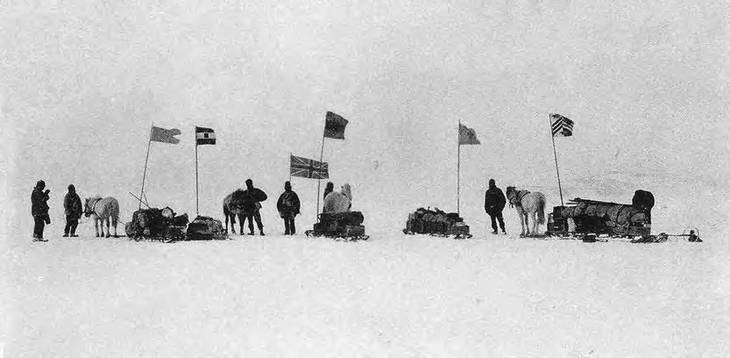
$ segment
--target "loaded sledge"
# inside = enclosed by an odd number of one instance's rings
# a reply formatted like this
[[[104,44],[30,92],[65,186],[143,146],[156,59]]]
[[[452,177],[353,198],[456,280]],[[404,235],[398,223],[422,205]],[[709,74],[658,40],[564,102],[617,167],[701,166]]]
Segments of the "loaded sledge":
[[[469,231],[469,226],[465,224],[462,217],[457,213],[447,213],[437,208],[433,210],[424,208],[419,208],[414,212],[409,214],[405,229],[402,230],[406,234],[428,234],[434,236],[452,237],[455,239],[463,239],[472,237]]]
[[[693,229],[689,234],[678,234],[672,235],[664,233],[657,235],[651,235],[651,210],[654,205],[654,197],[652,193],[642,190],[636,190],[631,204],[625,204],[576,198],[569,201],[566,206],[556,206],[548,216],[548,221],[546,235],[561,238],[574,238],[589,242],[597,242],[597,237],[620,238],[630,239],[633,243],[650,243],[667,241],[669,236],[682,237],[686,236],[692,242],[702,242]]]
[[[364,220],[362,213],[358,211],[348,211],[336,213],[321,213],[319,216],[319,222],[314,224],[313,229],[305,231],[306,237],[319,237],[323,236],[338,240],[349,241],[366,240],[370,237],[365,234],[365,228],[362,224]]]
[[[141,209],[134,212],[132,217],[132,221],[125,225],[125,231],[128,237],[136,241],[145,240],[149,240],[167,242],[190,240],[201,240],[226,239],[227,237],[219,220],[201,216],[197,217],[190,223],[187,214],[177,215],[171,208],[167,207],[162,209],[156,208]]]

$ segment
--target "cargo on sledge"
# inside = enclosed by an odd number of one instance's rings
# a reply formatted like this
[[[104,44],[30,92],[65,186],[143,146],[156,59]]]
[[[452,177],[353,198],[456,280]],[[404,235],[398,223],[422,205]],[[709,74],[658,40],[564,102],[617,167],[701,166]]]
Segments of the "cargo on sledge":
[[[435,236],[446,236],[453,237],[457,239],[471,238],[472,236],[469,231],[469,226],[465,224],[463,218],[456,213],[447,213],[437,208],[433,210],[424,208],[419,208],[414,212],[409,214],[405,229],[402,231],[406,234],[427,234]]]
[[[366,240],[370,237],[365,234],[365,228],[362,224],[364,220],[363,214],[357,210],[337,213],[321,213],[319,216],[319,222],[314,224],[313,229],[305,231],[305,235],[309,237],[320,237],[322,236],[347,241]]]
[[[627,238],[637,243],[662,242],[667,240],[671,236],[687,236],[692,241],[701,241],[694,230],[687,234],[672,235],[664,233],[657,235],[651,235],[651,210],[654,205],[654,197],[652,193],[642,190],[636,190],[631,204],[625,204],[576,198],[569,201],[566,206],[557,206],[553,208],[553,212],[548,215],[548,221],[546,235],[549,236],[578,238],[586,242],[594,242],[598,236],[606,236],[610,238]]]
[[[177,215],[171,208],[167,207],[162,209],[156,208],[141,209],[134,212],[131,221],[125,225],[125,230],[128,237],[136,241],[145,240],[150,240],[168,242],[190,240],[202,240],[223,239],[227,238],[223,229],[222,224],[219,220],[201,216],[197,217],[190,223],[187,214]]]

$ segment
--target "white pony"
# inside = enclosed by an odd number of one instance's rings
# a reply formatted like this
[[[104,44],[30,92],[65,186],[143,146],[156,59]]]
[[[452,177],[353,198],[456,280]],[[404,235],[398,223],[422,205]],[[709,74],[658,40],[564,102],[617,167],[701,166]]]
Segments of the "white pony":
[[[525,236],[538,235],[538,224],[545,224],[545,218],[544,212],[546,200],[544,194],[537,192],[530,192],[526,190],[518,190],[513,186],[506,187],[506,195],[509,201],[510,206],[514,206],[517,211],[520,218],[522,229],[521,236]],[[528,215],[532,223],[532,228],[529,227]]]
[[[350,185],[346,183],[341,188],[341,192],[336,192],[334,191],[330,193],[325,197],[323,205],[323,213],[338,213],[350,211],[352,199],[351,189]]]
[[[112,197],[101,198],[101,197],[85,198],[84,213],[86,217],[92,216],[95,225],[96,233],[96,237],[103,237],[104,235],[103,225],[105,219],[107,228],[106,237],[110,237],[110,222],[114,227],[114,237],[118,237],[117,232],[117,225],[119,217],[119,205],[117,200]]]

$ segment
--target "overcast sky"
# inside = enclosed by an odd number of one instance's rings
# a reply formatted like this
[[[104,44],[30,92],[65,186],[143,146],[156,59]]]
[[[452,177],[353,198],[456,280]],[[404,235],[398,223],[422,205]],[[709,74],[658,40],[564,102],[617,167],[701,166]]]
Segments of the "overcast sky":
[[[324,153],[336,185],[351,182],[356,205],[370,216],[393,215],[404,222],[408,209],[431,204],[455,211],[457,121],[475,129],[483,145],[462,147],[462,203],[470,214],[480,215],[485,182],[493,176],[501,187],[511,184],[547,192],[551,206],[558,201],[548,116],[553,111],[575,120],[574,137],[557,139],[558,158],[567,197],[579,196],[593,178],[617,178],[633,182],[619,194],[628,201],[634,190],[677,179],[677,185],[693,185],[697,191],[717,191],[727,198],[729,144],[728,4],[711,1],[516,1],[388,2],[296,0],[268,2],[204,1],[6,1],[0,4],[0,98],[9,198],[4,208],[29,217],[29,194],[36,180],[45,179],[52,191],[52,213],[62,213],[62,196],[68,183],[75,183],[81,195],[99,194],[119,197],[126,220],[136,206],[127,191],[139,192],[150,125],[182,129],[180,145],[152,144],[147,182],[148,198],[157,206],[169,205],[194,215],[195,197],[193,126],[214,127],[219,144],[199,148],[201,214],[220,217],[221,198],[250,178],[275,200],[288,176],[288,153],[318,159],[325,112],[331,110],[350,120],[345,141],[326,140]],[[313,212],[317,181],[293,179],[308,212]],[[273,226],[274,202],[263,205]]]

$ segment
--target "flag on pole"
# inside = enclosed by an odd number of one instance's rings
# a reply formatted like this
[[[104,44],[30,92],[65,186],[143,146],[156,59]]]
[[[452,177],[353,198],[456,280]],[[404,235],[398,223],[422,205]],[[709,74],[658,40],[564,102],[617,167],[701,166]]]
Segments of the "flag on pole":
[[[290,155],[290,175],[293,176],[315,179],[325,179],[329,178],[328,173],[328,163],[316,161],[311,159]]]
[[[477,137],[475,130],[467,127],[459,123],[459,145],[464,145],[481,144]]]
[[[335,139],[345,139],[344,134],[347,123],[348,125],[348,120],[339,115],[329,111],[326,114],[326,120],[325,124],[324,137]]]
[[[568,118],[563,116],[559,114],[550,114],[551,122],[551,128],[553,137],[562,136],[567,137],[572,135],[574,122]]]
[[[196,145],[216,145],[216,138],[214,130],[211,128],[199,127],[195,126],[196,138]]]
[[[150,141],[162,142],[163,143],[175,144],[179,143],[179,139],[174,137],[179,134],[180,136],[181,132],[178,128],[167,129],[159,127],[152,126],[151,131],[150,137]]]

